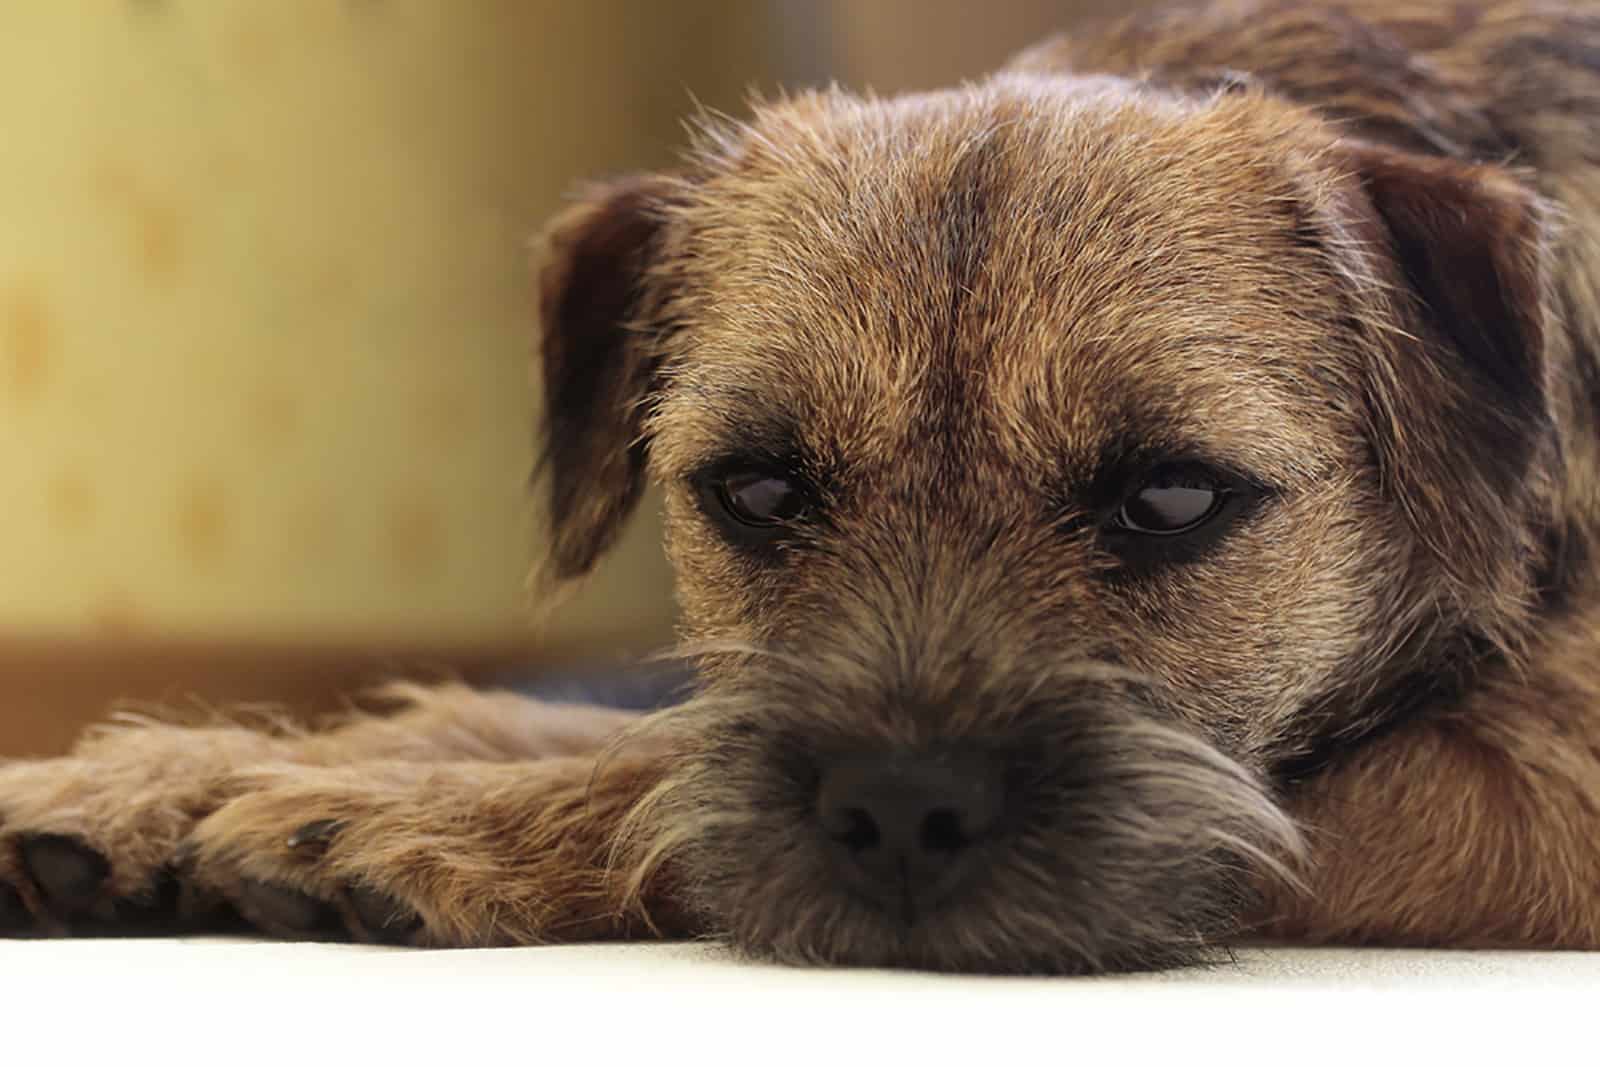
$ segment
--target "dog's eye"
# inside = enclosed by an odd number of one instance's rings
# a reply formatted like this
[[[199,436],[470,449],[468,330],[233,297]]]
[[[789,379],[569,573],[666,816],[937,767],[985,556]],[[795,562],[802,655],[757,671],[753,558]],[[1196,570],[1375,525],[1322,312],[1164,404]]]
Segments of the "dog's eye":
[[[1240,485],[1237,481],[1200,463],[1168,463],[1153,469],[1124,500],[1110,522],[1110,532],[1123,536],[1138,535],[1137,540],[1177,538],[1203,530],[1235,508],[1229,506],[1238,502]]]
[[[1265,491],[1250,480],[1222,472],[1202,462],[1168,462],[1153,468],[1134,484],[1103,527],[1104,543],[1120,560],[1129,573],[1196,561],[1220,541],[1239,519],[1249,513]]]
[[[797,477],[763,466],[738,464],[711,470],[692,479],[702,510],[730,543],[744,548],[765,550],[788,540],[800,522],[808,517],[812,499],[805,486]]]
[[[1147,468],[1103,523],[1102,534],[1104,546],[1120,559],[1127,573],[1197,561],[1219,543],[1238,522],[1253,514],[1262,501],[1274,494],[1272,489],[1249,478],[1197,461],[1174,461]]]
[[[1182,467],[1170,467],[1158,470],[1131,496],[1123,503],[1114,520],[1116,527],[1129,532],[1157,536],[1174,536],[1190,532],[1204,525],[1220,512],[1229,490],[1217,479],[1205,471]]]
[[[805,498],[793,482],[782,476],[757,470],[742,470],[725,474],[714,480],[713,485],[720,505],[733,519],[747,526],[762,527],[777,526],[797,519],[805,511]]]

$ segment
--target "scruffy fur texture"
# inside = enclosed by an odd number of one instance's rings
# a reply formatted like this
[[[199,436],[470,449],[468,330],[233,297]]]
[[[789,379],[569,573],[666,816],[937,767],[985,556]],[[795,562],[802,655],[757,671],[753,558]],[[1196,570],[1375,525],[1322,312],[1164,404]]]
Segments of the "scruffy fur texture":
[[[1240,936],[1383,944],[1600,948],[1600,15],[1554,4],[1352,0],[1187,7],[1037,46],[988,81],[892,100],[828,90],[756,103],[747,121],[708,121],[681,169],[595,185],[546,232],[539,275],[553,581],[581,578],[610,544],[650,476],[666,487],[669,542],[700,687],[685,705],[643,720],[456,688],[394,690],[405,710],[312,735],[135,724],[99,730],[70,758],[0,767],[0,928],[51,933],[158,916],[185,924],[235,912],[269,933],[473,946],[615,936],[711,934],[778,960],[987,971],[1079,972],[1185,964]],[[981,848],[980,872],[930,909],[884,908],[842,886],[816,815],[824,770],[859,753],[978,753],[1004,770],[1006,819]],[[1156,460],[1198,458],[1236,474],[1249,503],[1193,558],[1140,564],[1112,547],[1105,519]],[[758,461],[807,484],[812,506],[771,552],[731,539],[704,491],[709,472]]]

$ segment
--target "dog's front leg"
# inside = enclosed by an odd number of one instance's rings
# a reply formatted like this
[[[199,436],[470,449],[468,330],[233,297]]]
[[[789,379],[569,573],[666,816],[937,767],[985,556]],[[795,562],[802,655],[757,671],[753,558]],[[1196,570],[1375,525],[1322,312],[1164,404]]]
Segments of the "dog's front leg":
[[[628,868],[615,862],[619,828],[639,799],[657,781],[657,763],[621,755],[613,759],[578,757],[500,764],[464,763],[370,762],[330,768],[260,767],[241,776],[239,795],[195,827],[187,875],[199,888],[231,900],[258,928],[283,937],[340,937],[441,946],[495,946],[686,932],[684,920],[654,883],[632,893]]]
[[[1492,687],[1455,712],[1405,725],[1381,737],[1309,781],[1290,798],[1291,813],[1306,827],[1313,862],[1308,894],[1269,885],[1262,933],[1291,941],[1419,946],[1600,949],[1600,699],[1572,688],[1576,672],[1525,687]]]
[[[383,800],[391,817],[407,817],[420,834],[430,818],[452,828],[473,816],[468,798],[476,788],[490,811],[511,786],[528,794],[528,819],[538,819],[543,804],[562,811],[583,764],[563,760],[596,752],[635,716],[608,710],[543,704],[506,693],[479,692],[463,686],[404,687],[390,694],[404,706],[392,716],[360,718],[323,733],[251,729],[235,724],[192,728],[145,721],[94,730],[65,758],[0,763],[0,936],[176,921],[185,926],[209,923],[226,899],[270,931],[289,932],[295,898],[276,884],[244,882],[245,869],[282,876],[289,888],[319,886],[311,834],[285,852],[300,823],[363,812],[362,804]],[[305,796],[326,800],[340,787],[349,795],[336,811],[307,813],[295,826],[279,826],[267,812],[288,811],[273,800],[303,785]],[[344,857],[359,839],[369,854],[380,846],[353,826],[330,855]],[[303,914],[317,930],[326,915],[301,900]],[[380,923],[379,930],[350,928],[358,936],[394,935]],[[196,877],[199,859],[207,860],[210,882]],[[355,902],[370,901],[360,883],[352,885]],[[371,889],[382,891],[390,881],[381,877]],[[245,810],[263,811],[253,823]]]

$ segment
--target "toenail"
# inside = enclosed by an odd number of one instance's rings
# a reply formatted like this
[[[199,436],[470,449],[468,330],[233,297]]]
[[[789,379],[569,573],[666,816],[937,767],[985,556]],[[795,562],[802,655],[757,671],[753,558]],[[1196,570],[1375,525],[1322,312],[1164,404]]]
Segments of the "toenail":
[[[322,850],[343,827],[343,822],[333,819],[323,819],[304,824],[290,834],[286,842],[288,848],[295,850]]]

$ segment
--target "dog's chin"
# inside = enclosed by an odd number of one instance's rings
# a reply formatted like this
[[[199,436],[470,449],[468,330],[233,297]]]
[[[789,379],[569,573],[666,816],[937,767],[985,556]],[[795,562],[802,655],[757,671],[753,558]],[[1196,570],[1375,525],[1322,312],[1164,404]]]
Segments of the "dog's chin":
[[[779,715],[709,717],[692,731],[695,740],[642,819],[652,864],[669,858],[703,923],[746,954],[781,962],[990,973],[1088,973],[1165,968],[1214,960],[1252,902],[1250,886],[1264,873],[1290,879],[1301,846],[1296,831],[1254,775],[1197,737],[1136,708],[1112,702],[1009,727],[1005,743],[1030,757],[1013,790],[1014,819],[972,858],[970,877],[945,897],[913,907],[888,907],[854,894],[842,878],[815,817],[815,785],[806,772],[809,735],[799,715],[784,728]]]

